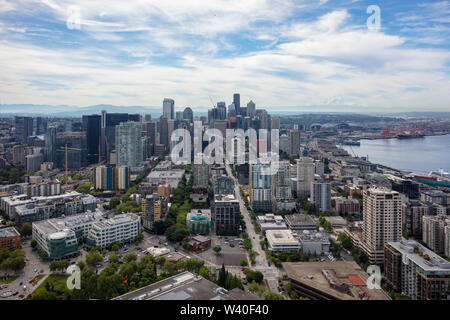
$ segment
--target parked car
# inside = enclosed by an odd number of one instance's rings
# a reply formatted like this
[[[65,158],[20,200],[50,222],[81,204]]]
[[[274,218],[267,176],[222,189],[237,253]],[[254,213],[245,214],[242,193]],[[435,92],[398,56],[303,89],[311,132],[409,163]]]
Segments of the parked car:
[[[103,266],[100,264],[96,264],[96,268],[101,268]]]

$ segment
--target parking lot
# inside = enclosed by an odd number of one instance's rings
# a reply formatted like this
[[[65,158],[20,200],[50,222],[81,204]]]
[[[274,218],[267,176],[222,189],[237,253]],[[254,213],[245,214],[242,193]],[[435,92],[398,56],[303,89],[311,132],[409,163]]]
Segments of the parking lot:
[[[211,248],[203,252],[196,254],[206,260],[216,265],[235,266],[239,266],[242,259],[243,260],[247,260],[247,255],[245,249],[240,248],[239,244],[238,237],[221,237],[213,236],[211,240]],[[212,248],[219,245],[222,249],[219,254],[215,253]]]

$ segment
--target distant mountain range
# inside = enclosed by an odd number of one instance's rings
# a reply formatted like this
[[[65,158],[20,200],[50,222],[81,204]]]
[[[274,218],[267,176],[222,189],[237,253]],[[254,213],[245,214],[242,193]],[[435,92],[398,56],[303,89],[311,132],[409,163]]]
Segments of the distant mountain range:
[[[56,106],[46,105],[22,104],[2,104],[0,112],[0,117],[8,117],[16,115],[25,116],[38,116],[61,117],[80,117],[87,114],[100,114],[103,109],[110,113],[122,112],[127,113],[150,114],[154,117],[159,117],[162,113],[162,107],[132,106],[123,106],[107,105],[103,104],[85,107],[80,107],[65,105],[60,105]]]
[[[67,105],[46,105],[24,104],[2,104],[0,107],[0,117],[11,117],[16,115],[21,116],[28,116],[66,117],[80,117],[87,114],[100,114],[102,110],[112,113],[120,112],[144,114],[151,114],[153,118],[159,118],[162,114],[162,106],[120,106],[103,104],[84,107],[80,107]],[[450,111],[446,112],[438,111],[400,112],[392,113],[368,112],[360,109],[356,112],[340,111],[337,107],[335,111],[318,111],[322,108],[311,106],[304,107],[261,107],[267,109],[272,116],[282,116],[308,114],[369,114],[373,116],[392,117],[407,117],[430,118],[450,118]],[[192,107],[196,116],[206,116],[208,107]],[[290,109],[294,111],[286,111]]]

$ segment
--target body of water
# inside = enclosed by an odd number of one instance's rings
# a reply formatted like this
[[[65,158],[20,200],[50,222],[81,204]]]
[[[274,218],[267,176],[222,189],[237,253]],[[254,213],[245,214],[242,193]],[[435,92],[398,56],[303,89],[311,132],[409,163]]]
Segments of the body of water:
[[[348,151],[351,156],[354,152],[357,156],[368,156],[371,162],[388,166],[396,169],[412,171],[418,174],[427,174],[431,171],[436,171],[440,168],[450,172],[450,135],[442,135],[440,136],[426,136],[422,138],[410,139],[391,139],[361,140],[361,146],[343,146],[344,149]]]

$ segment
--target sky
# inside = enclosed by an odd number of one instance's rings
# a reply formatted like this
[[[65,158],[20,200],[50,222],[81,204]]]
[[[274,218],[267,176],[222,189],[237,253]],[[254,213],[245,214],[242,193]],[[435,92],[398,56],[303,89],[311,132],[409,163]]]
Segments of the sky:
[[[265,108],[269,111],[301,111],[309,108],[318,111],[352,111],[389,112],[416,111],[450,111],[450,1],[406,0],[377,1],[349,0],[163,0],[129,0],[125,1],[97,0],[62,1],[52,0],[0,0],[0,101],[4,104],[33,104],[86,106],[99,104],[161,106],[165,97],[174,98],[177,111],[187,106],[202,111],[218,101],[232,102],[233,93],[240,92],[242,106],[252,99],[258,108]]]

